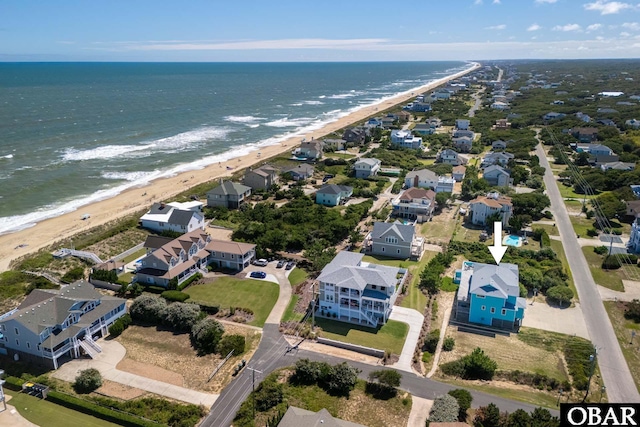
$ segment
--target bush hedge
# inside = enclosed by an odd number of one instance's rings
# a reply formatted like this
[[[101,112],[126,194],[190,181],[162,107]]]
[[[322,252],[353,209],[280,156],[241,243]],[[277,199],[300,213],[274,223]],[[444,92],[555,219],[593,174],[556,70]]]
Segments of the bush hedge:
[[[238,355],[244,353],[245,349],[246,343],[245,337],[243,335],[235,334],[229,335],[224,335],[220,340],[216,349],[217,353],[221,354],[222,356],[226,356],[232,350],[234,351],[233,355]]]
[[[177,286],[176,290],[178,291],[182,291],[183,290],[195,281],[199,280],[203,277],[201,273],[197,273]]]
[[[168,301],[175,302],[183,302],[190,298],[190,295],[176,290],[166,290],[168,291],[163,291],[160,296],[166,300]]]
[[[108,330],[110,335],[114,338],[119,336],[122,332],[128,328],[132,321],[131,316],[127,313],[118,319],[110,326]]]
[[[102,385],[102,378],[101,374],[96,368],[90,368],[85,370],[80,371],[79,375],[75,379],[73,386],[74,390],[78,393],[84,394],[92,392],[98,388]]]

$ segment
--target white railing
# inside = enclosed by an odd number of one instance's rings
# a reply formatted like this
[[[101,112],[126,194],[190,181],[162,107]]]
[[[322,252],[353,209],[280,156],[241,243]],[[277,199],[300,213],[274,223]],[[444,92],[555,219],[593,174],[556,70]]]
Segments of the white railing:
[[[102,351],[101,347],[92,339],[90,335],[86,334],[83,340],[83,341],[87,343],[90,346],[98,353],[101,353]]]
[[[79,340],[78,342],[79,344],[92,359],[97,355],[97,352],[84,340]]]
[[[16,308],[8,312],[1,315],[0,316],[0,320],[1,320],[12,315],[18,311],[18,308]]]

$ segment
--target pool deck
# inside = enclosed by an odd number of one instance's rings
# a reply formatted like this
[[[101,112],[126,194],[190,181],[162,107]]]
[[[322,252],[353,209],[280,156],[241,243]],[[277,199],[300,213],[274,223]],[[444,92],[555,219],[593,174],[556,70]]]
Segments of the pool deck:
[[[521,247],[523,244],[523,238],[519,236],[512,235],[509,235],[505,236],[502,242],[504,245],[516,247]],[[517,243],[513,244],[515,243],[510,242],[511,239],[518,239]]]

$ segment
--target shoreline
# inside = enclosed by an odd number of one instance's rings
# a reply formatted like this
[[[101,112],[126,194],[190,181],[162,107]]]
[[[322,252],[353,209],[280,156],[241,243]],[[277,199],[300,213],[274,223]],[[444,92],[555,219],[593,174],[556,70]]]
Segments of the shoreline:
[[[350,113],[318,129],[287,139],[278,144],[257,147],[247,155],[241,156],[216,164],[211,164],[200,169],[189,170],[169,177],[156,179],[143,186],[130,188],[112,197],[82,206],[73,211],[37,222],[34,226],[0,235],[0,272],[8,270],[11,262],[17,258],[33,253],[58,241],[95,227],[108,223],[141,210],[149,208],[152,203],[166,200],[195,186],[219,178],[228,177],[239,170],[244,169],[273,157],[290,151],[300,144],[301,140],[317,139],[361,121],[370,116],[398,105],[414,97],[416,93],[423,93],[464,75],[480,67],[479,63],[473,62],[469,68],[383,100]],[[82,220],[81,216],[86,213],[91,215],[89,219]]]

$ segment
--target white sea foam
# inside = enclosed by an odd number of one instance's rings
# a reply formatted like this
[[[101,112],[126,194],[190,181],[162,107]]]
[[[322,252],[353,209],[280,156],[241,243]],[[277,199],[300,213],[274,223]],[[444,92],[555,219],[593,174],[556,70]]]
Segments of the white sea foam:
[[[73,148],[67,148],[62,155],[62,161],[106,160],[114,158],[146,157],[156,152],[172,153],[192,149],[209,140],[224,138],[232,130],[228,128],[212,127],[202,127],[193,130],[168,137],[133,145],[108,145],[86,150],[80,150]]]
[[[260,121],[265,120],[265,118],[252,116],[235,116],[231,115],[231,116],[224,117],[226,121],[237,123],[254,123]]]
[[[34,226],[37,222],[74,211],[81,207],[95,202],[113,197],[125,190],[144,185],[156,179],[172,176],[185,171],[201,169],[209,165],[237,158],[258,150],[262,147],[279,144],[290,138],[305,135],[354,112],[383,102],[396,96],[409,94],[415,91],[418,87],[399,93],[395,93],[373,100],[367,104],[359,105],[346,110],[335,110],[324,113],[323,119],[315,119],[305,118],[288,120],[284,118],[274,122],[288,123],[286,126],[272,126],[276,127],[289,127],[290,123],[298,127],[294,130],[262,140],[256,143],[233,147],[226,152],[205,157],[191,163],[178,165],[166,171],[145,172],[137,179],[127,180],[127,182],[114,187],[98,191],[90,195],[55,206],[47,206],[27,214],[0,218],[0,234],[16,231]],[[431,83],[439,84],[454,74],[473,67],[476,63],[469,63],[463,68],[454,69],[444,73],[445,77],[420,83],[419,87]],[[190,133],[175,135],[177,136],[155,141],[157,143]],[[123,174],[121,179],[127,179]],[[224,134],[229,131],[225,129]]]
[[[306,100],[308,101],[303,101],[303,104],[310,105],[321,105],[325,103],[321,101],[311,100]]]
[[[286,117],[279,119],[269,122],[264,125],[278,128],[289,127],[294,127],[303,126],[312,122],[315,118],[300,118],[290,119]]]
[[[155,172],[138,171],[136,172],[105,172],[101,173],[101,177],[105,179],[119,180],[134,181],[145,180],[157,173]]]
[[[8,154],[6,155],[0,156],[0,158],[11,159],[15,156],[12,154]]]

